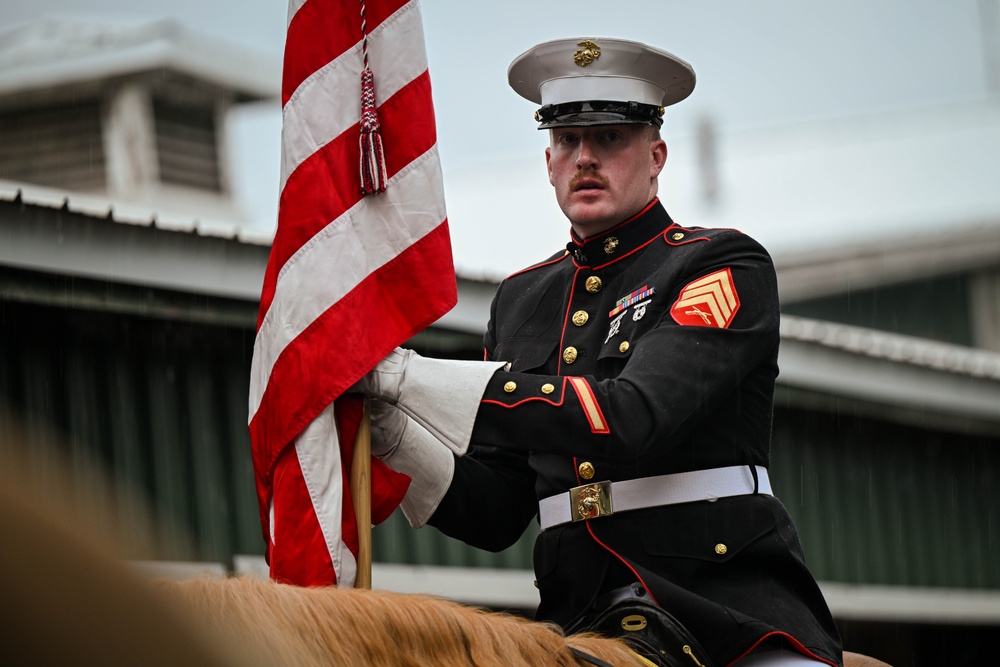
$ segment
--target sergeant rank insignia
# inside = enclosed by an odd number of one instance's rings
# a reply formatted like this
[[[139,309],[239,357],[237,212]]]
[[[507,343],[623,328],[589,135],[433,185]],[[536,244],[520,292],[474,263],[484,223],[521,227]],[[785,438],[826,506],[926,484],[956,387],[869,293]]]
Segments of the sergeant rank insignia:
[[[693,281],[683,288],[677,300],[672,307],[670,312],[673,319],[679,324],[683,325],[728,328],[739,308],[740,303],[730,270],[726,268]]]

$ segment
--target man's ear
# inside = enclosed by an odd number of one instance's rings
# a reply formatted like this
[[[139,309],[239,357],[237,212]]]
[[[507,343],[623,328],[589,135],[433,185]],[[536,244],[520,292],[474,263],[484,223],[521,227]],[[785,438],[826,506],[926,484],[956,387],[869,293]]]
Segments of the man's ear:
[[[651,179],[656,179],[664,167],[667,156],[667,147],[665,141],[660,138],[650,142],[651,160]]]
[[[545,155],[546,167],[548,174],[550,184],[554,186],[556,185],[554,179],[550,163],[551,156],[550,147],[545,147]]]

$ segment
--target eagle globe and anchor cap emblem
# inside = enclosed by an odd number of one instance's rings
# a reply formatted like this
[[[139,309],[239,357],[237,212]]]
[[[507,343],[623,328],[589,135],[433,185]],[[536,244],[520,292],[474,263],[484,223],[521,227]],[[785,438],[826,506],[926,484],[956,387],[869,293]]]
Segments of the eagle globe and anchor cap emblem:
[[[575,51],[573,58],[575,64],[581,67],[586,67],[599,58],[601,54],[600,46],[590,40],[584,40],[577,44],[581,49]]]

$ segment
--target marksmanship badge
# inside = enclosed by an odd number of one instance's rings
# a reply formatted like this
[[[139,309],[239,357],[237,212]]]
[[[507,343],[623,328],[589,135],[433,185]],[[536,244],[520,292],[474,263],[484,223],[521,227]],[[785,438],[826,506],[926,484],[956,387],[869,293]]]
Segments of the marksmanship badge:
[[[623,311],[621,314],[620,314],[612,320],[609,326],[609,330],[607,336],[605,340],[605,344],[613,337],[618,334],[620,329],[620,325],[621,321],[625,314]]]

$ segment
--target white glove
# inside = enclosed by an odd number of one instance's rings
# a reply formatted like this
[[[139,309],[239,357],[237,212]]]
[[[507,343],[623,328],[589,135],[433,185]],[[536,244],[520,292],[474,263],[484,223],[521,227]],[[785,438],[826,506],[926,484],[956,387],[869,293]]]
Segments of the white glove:
[[[452,452],[418,424],[411,420],[400,409],[378,400],[371,400],[371,452],[392,468],[411,477],[411,483],[401,504],[402,511],[413,528],[422,527],[433,514],[450,486],[453,477],[455,464]]]
[[[396,348],[351,389],[397,406],[456,454],[461,455],[467,451],[480,401],[489,380],[497,369],[504,366],[504,362],[489,362],[435,359],[422,357],[411,350]]]

